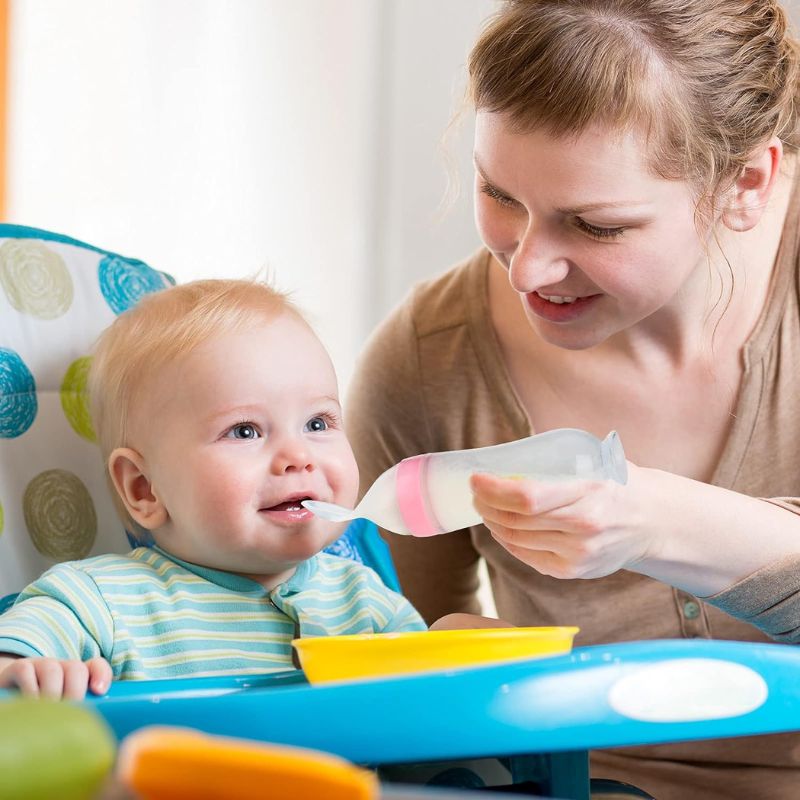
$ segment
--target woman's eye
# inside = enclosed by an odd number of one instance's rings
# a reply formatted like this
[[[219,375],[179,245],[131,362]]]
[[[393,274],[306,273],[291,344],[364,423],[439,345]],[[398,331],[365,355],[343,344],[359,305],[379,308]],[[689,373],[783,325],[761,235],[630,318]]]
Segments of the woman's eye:
[[[481,185],[481,191],[494,200],[500,205],[508,208],[516,206],[516,201],[511,198],[490,184],[483,182]]]
[[[309,420],[304,428],[310,432],[322,432],[328,429],[328,423],[323,416],[318,416]]]
[[[589,235],[599,239],[610,239],[619,238],[626,231],[626,227],[622,226],[618,227],[601,227],[595,226],[587,222],[580,217],[576,217],[575,222],[578,227]]]
[[[261,436],[255,426],[249,423],[242,423],[234,426],[226,433],[226,438],[229,438],[243,440],[253,440]]]

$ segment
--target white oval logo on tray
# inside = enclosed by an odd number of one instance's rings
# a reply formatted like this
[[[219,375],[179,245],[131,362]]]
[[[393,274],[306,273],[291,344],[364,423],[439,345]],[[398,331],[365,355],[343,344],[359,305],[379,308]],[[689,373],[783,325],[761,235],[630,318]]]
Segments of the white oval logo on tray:
[[[619,679],[610,689],[608,699],[610,707],[619,714],[636,720],[648,722],[688,722],[728,718],[747,714],[763,705],[768,695],[768,686],[759,674],[750,668],[737,663],[714,659],[688,658],[647,665]]]

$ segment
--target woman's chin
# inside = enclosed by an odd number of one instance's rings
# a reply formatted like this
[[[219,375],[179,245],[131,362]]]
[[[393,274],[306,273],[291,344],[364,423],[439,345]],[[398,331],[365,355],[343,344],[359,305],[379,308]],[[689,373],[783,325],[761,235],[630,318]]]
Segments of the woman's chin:
[[[574,351],[586,350],[603,343],[609,337],[596,330],[585,330],[561,328],[542,322],[538,320],[530,320],[531,326],[542,340],[548,344],[562,349]]]

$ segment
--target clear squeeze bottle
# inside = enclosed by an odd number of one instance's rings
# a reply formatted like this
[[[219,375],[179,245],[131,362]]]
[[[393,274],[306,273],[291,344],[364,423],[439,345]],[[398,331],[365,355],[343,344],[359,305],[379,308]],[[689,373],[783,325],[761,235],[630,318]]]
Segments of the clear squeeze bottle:
[[[328,518],[345,519],[363,517],[392,532],[423,537],[449,532],[477,524],[481,519],[473,506],[469,478],[478,471],[502,476],[537,479],[544,481],[564,481],[574,479],[611,479],[623,484],[628,480],[626,462],[619,436],[613,431],[602,441],[590,433],[576,429],[555,429],[520,440],[488,447],[417,455],[403,460],[380,475],[353,511],[323,503],[304,501],[304,505],[315,513]]]

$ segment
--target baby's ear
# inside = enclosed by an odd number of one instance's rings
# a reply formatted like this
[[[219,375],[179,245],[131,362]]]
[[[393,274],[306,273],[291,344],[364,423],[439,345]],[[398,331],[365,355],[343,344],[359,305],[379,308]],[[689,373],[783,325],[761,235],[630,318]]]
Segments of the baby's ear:
[[[109,475],[128,513],[134,521],[145,529],[154,530],[164,525],[168,518],[166,509],[155,493],[146,471],[144,459],[138,452],[130,448],[117,448],[110,455],[108,461]]]

